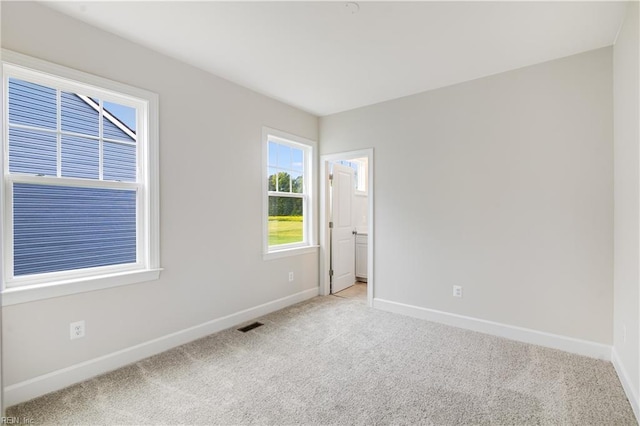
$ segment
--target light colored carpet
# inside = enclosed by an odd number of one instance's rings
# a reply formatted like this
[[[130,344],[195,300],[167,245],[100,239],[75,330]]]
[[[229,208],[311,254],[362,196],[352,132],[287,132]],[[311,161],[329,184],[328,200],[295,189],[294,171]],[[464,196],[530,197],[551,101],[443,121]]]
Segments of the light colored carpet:
[[[328,296],[316,298],[258,319],[265,325],[245,334],[233,329],[215,334],[71,387],[10,408],[7,415],[31,418],[38,424],[335,424],[341,425],[414,424],[454,425],[463,424],[520,425],[530,424],[615,425],[637,424],[613,368],[610,363],[371,309],[357,299]]]

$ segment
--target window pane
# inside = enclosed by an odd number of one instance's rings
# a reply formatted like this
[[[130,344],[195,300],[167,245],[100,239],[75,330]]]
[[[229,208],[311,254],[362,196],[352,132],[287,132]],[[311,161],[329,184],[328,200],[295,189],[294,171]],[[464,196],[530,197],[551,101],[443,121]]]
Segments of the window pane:
[[[57,176],[57,140],[55,134],[11,128],[9,130],[9,169],[11,173],[25,173],[37,175],[38,174],[50,176]]]
[[[292,192],[295,193],[303,193],[303,177],[302,173],[298,172],[292,172],[291,176],[291,180]]]
[[[12,124],[17,124],[49,129],[56,129],[57,125],[57,109],[56,100],[57,92],[55,89],[17,79],[9,78],[9,122]]]
[[[103,103],[104,108],[103,125],[103,134],[105,138],[120,140],[124,141],[135,142],[134,138],[127,134],[126,129],[136,134],[136,110],[133,108],[105,101]]]
[[[271,167],[269,168],[268,169],[268,178],[267,176],[268,182],[268,191],[276,191],[277,189],[277,169]]]
[[[268,145],[268,166],[274,167],[278,167],[277,166],[278,146],[279,145],[273,142],[269,142]]]
[[[97,137],[99,136],[99,112],[77,95],[73,93],[61,92],[61,130],[71,132]]]
[[[99,179],[99,143],[97,140],[79,137],[63,135],[61,140],[62,146],[62,156],[61,173],[63,177],[69,177],[95,179]]]
[[[303,155],[303,150],[293,148],[292,151],[293,160],[292,165],[292,170],[301,172],[304,170]]]
[[[277,176],[277,191],[280,192],[291,192],[291,179],[289,173],[282,171],[278,171]]]
[[[275,245],[297,243],[304,241],[303,228],[303,198],[269,196],[268,236],[269,246]]]
[[[288,146],[278,144],[278,167],[284,169],[291,169],[291,148]]]
[[[104,157],[103,162],[103,179],[108,180],[136,182],[136,146],[104,141],[103,148]]]
[[[53,272],[136,262],[136,192],[131,190],[84,188],[47,185],[15,184],[13,188],[14,200],[13,206],[14,238],[14,275],[18,276],[31,274]]]

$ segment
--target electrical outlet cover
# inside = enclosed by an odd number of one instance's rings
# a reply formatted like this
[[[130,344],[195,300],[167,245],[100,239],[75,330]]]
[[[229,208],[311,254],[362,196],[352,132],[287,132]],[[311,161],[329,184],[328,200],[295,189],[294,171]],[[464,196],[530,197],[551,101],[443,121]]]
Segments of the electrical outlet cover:
[[[453,296],[455,297],[462,298],[462,286],[453,285]]]
[[[72,340],[82,338],[85,336],[85,322],[83,321],[79,321],[71,323],[70,324],[70,339]]]

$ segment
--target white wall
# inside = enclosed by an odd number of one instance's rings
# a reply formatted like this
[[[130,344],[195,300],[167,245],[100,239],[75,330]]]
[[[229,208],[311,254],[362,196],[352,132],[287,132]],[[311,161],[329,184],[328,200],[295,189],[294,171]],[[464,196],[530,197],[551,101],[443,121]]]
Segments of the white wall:
[[[614,228],[614,350],[618,363],[617,367],[626,386],[637,415],[640,380],[639,364],[640,360],[638,351],[640,343],[639,315],[640,221],[639,197],[640,187],[639,160],[640,126],[639,115],[640,81],[639,52],[640,48],[639,13],[638,2],[629,2],[625,21],[613,49],[614,77],[614,201],[615,205]]]
[[[319,119],[322,155],[373,147],[375,151],[375,254],[375,298],[458,314],[605,344],[612,344],[613,272],[613,209],[612,48],[606,48]],[[453,284],[464,286],[463,299],[452,298]]]
[[[199,324],[318,286],[318,254],[263,261],[262,252],[261,132],[264,125],[314,140],[318,138],[316,117],[57,13],[35,3],[2,2],[2,47],[156,92],[160,95],[161,197],[161,258],[164,271],[158,281],[4,307],[3,312],[4,383],[8,386]],[[71,342],[68,335],[69,323],[81,319],[86,321],[87,338]],[[295,271],[295,282],[288,283],[288,271]]]

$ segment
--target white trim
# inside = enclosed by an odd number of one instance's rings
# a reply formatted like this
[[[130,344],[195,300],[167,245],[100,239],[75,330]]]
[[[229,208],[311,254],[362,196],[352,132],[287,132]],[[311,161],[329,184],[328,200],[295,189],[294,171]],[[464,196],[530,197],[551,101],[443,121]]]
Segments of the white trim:
[[[640,420],[640,410],[639,399],[640,397],[636,389],[634,389],[631,381],[626,370],[621,362],[615,347],[612,347],[611,356],[611,361],[622,385],[624,391],[630,403],[637,421]]]
[[[159,98],[157,94],[151,94],[146,111],[148,116],[143,119],[138,115],[136,127],[139,133],[142,128],[147,135],[147,142],[146,146],[142,146],[143,152],[141,156],[147,159],[146,165],[148,166],[139,172],[146,174],[146,180],[149,184],[144,192],[145,203],[146,209],[147,223],[145,239],[148,245],[148,249],[146,253],[147,257],[146,261],[150,269],[161,269],[160,260],[160,149]]]
[[[374,308],[435,322],[518,341],[551,348],[602,360],[611,361],[611,346],[603,344],[516,326],[445,312],[376,298],[373,305]]]
[[[3,311],[2,305],[4,297],[0,290],[0,418],[5,416],[4,390],[4,373],[2,365],[3,341],[3,335],[2,331],[3,327]],[[2,85],[0,88],[0,112],[0,118],[1,122],[4,122],[4,117],[5,105],[8,104],[8,99],[6,99],[5,94],[4,73],[0,65],[0,81]],[[4,141],[5,135],[3,129],[0,129],[0,151],[0,173],[4,174],[4,159],[5,155],[4,150]],[[4,185],[0,183],[0,209],[3,207]],[[1,241],[3,235],[4,221],[0,219],[0,239]],[[0,264],[2,263],[4,248],[2,243],[0,240]],[[3,277],[3,275],[0,271],[0,281]],[[1,8],[0,6],[0,23],[1,21]],[[0,284],[0,289],[3,287]]]
[[[272,260],[286,257],[303,255],[313,253],[317,253],[319,247],[317,244],[312,246],[307,246],[290,248],[278,250],[273,250],[268,253],[263,254],[263,260]]]
[[[374,263],[375,243],[374,226],[375,220],[374,204],[375,184],[374,173],[374,148],[368,148],[361,150],[329,154],[325,154],[320,157],[320,246],[320,295],[330,295],[330,281],[329,272],[330,258],[329,235],[329,185],[327,185],[329,170],[329,162],[340,160],[347,160],[367,157],[368,219],[368,226],[367,230],[368,238],[367,302],[369,307],[374,306]]]
[[[144,184],[137,182],[122,182],[75,178],[48,176],[37,176],[18,173],[15,173],[4,176],[6,181],[12,183],[21,183],[37,185],[49,185],[58,186],[106,189],[139,190]]]
[[[150,92],[146,90],[80,71],[9,50],[2,48],[1,53],[2,62],[10,63],[13,70],[12,75],[16,74],[16,70],[23,69],[29,75],[29,79],[33,79],[34,75],[28,72],[34,70],[47,74],[54,79],[72,81],[72,84],[66,85],[62,82],[59,87],[66,90],[76,90],[79,85],[86,85],[86,89],[83,94],[119,103],[126,106],[137,107],[137,100],[132,100],[128,101],[124,98],[113,98],[111,92],[117,92],[141,99],[157,98],[157,94]],[[49,79],[47,79],[41,83],[48,84]],[[110,89],[99,89],[102,87],[107,87]]]
[[[138,270],[127,272],[121,272],[101,275],[96,277],[86,277],[51,283],[12,287],[5,289],[2,293],[2,306],[7,306],[79,293],[105,289],[113,287],[133,284],[157,280],[162,269],[154,269],[152,270]]]
[[[318,295],[318,288],[316,287],[251,308],[197,325],[118,351],[14,384],[4,387],[5,406],[11,406],[38,397],[138,361],[181,345],[217,332],[224,330],[314,297]]]

